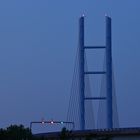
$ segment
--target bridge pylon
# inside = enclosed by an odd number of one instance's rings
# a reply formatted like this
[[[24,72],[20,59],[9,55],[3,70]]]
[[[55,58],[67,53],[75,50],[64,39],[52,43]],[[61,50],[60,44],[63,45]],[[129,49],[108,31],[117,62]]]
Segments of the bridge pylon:
[[[85,46],[84,39],[84,23],[85,17],[83,16],[81,16],[79,20],[79,58],[79,82],[80,100],[80,114],[79,118],[80,122],[80,128],[81,130],[85,130],[86,126],[85,121],[85,100],[106,100],[106,104],[107,108],[106,116],[107,120],[106,119],[107,124],[106,128],[113,128],[113,113],[112,96],[112,46],[111,29],[111,18],[107,16],[105,17],[106,19],[106,42],[104,46]],[[104,97],[85,97],[85,75],[88,75],[86,74],[90,75],[105,74],[106,76],[106,96]],[[85,50],[88,49],[105,49],[106,55],[106,70],[104,71],[85,71]]]

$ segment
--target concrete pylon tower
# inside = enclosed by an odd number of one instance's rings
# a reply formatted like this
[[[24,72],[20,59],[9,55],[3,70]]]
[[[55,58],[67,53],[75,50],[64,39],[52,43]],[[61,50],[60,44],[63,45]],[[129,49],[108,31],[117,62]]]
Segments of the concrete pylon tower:
[[[79,118],[80,122],[80,128],[81,130],[85,130],[86,126],[85,121],[85,100],[106,100],[107,110],[106,114],[107,122],[107,128],[113,128],[113,116],[112,99],[112,51],[111,46],[112,48],[111,35],[111,18],[107,16],[106,17],[106,45],[104,46],[85,46],[84,41],[84,21],[85,17],[83,16],[81,16],[79,20],[79,83],[80,101],[80,114]],[[106,74],[106,96],[104,97],[85,97],[85,75],[87,74]],[[106,71],[85,71],[85,49],[105,49],[106,55]]]

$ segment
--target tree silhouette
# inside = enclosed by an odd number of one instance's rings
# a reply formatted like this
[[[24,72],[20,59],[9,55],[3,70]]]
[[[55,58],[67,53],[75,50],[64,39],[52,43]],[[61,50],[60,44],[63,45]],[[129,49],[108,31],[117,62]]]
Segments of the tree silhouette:
[[[64,129],[63,127],[60,135],[60,139],[62,140],[66,140],[70,139],[70,135],[72,131],[67,130],[64,126]]]
[[[31,140],[32,139],[32,135],[29,129],[28,128],[24,128],[24,126],[22,125],[18,126],[16,125],[12,125],[10,126],[6,129],[0,129],[0,140]]]

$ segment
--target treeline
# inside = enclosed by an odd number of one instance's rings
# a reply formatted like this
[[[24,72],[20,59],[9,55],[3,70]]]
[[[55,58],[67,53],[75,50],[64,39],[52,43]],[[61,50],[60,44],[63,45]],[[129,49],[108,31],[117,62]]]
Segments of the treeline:
[[[29,128],[26,128],[22,125],[17,126],[19,125],[12,125],[4,129],[0,129],[0,140],[47,140],[47,138],[43,138],[42,136],[42,138],[38,138],[32,135],[32,134]],[[65,129],[67,128],[63,128],[61,132],[60,139],[61,139],[63,140],[68,138],[66,135],[68,132],[69,131]]]
[[[12,125],[10,126],[5,129],[0,129],[0,140],[36,140],[36,138],[34,138],[29,128],[26,128],[22,125],[17,126],[19,125]]]
[[[49,139],[42,137],[40,138],[33,136],[29,128],[26,128],[22,125],[12,125],[10,126],[5,129],[0,129],[0,140],[49,140]],[[63,128],[60,134],[59,138],[60,140],[64,140],[75,139],[71,137],[71,135],[72,131],[70,131],[65,128]],[[110,140],[110,138],[108,137],[101,138],[101,137],[98,138],[99,137],[95,138],[95,139],[99,140],[97,139],[102,140]],[[90,136],[89,136],[84,138],[86,139],[84,140],[90,140],[94,138]]]

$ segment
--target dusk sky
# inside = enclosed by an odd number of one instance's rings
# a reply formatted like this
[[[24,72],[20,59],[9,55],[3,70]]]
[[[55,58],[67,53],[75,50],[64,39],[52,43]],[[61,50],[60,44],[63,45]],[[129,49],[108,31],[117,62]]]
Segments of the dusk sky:
[[[6,127],[12,124],[22,124],[26,126],[29,126],[30,121],[41,120],[41,118],[58,120],[66,120],[71,85],[78,40],[78,21],[80,16],[84,13],[85,15],[85,30],[86,34],[85,41],[86,45],[105,45],[105,14],[106,14],[112,17],[112,43],[113,62],[115,77],[117,102],[120,124],[121,127],[130,127],[135,126],[140,127],[140,64],[140,4],[140,0],[69,0],[1,0],[0,3],[0,127]]]

